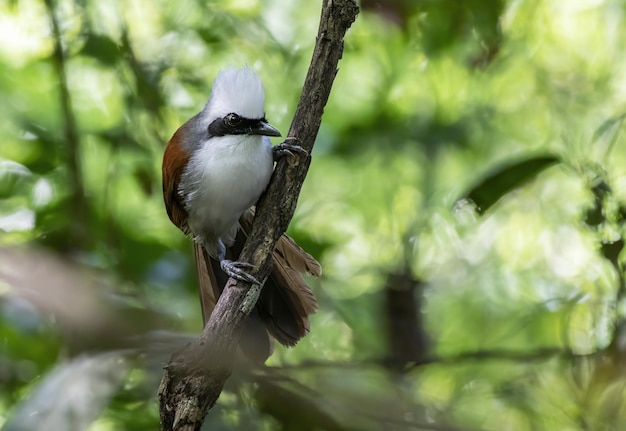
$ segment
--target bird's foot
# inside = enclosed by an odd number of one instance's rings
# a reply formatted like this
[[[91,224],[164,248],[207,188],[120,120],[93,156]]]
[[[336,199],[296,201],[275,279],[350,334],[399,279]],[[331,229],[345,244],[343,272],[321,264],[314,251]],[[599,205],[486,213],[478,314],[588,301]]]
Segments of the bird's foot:
[[[273,147],[272,149],[273,157],[274,161],[277,161],[281,158],[287,155],[293,157],[295,154],[308,155],[308,151],[300,146],[295,144],[298,140],[296,137],[287,137],[284,142]]]
[[[226,260],[220,260],[220,267],[228,276],[241,281],[250,283],[260,285],[260,283],[255,277],[247,272],[255,268],[253,265],[245,262]]]

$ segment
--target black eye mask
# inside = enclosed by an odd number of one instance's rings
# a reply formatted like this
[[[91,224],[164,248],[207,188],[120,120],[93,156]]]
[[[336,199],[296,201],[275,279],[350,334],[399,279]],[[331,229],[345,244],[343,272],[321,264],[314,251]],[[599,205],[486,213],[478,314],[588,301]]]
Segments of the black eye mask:
[[[254,119],[249,119],[241,117],[236,114],[232,113],[220,118],[216,119],[208,126],[208,131],[211,136],[240,135],[247,134],[254,135],[256,130],[260,129],[266,118]]]

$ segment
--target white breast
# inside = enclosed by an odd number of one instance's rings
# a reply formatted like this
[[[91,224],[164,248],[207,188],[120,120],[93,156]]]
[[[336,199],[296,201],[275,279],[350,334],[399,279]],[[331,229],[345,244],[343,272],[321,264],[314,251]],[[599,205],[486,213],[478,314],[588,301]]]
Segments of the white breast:
[[[231,245],[234,240],[238,226],[238,219],[248,208],[255,204],[269,182],[273,167],[271,144],[269,138],[260,136],[240,135],[209,138],[191,158],[187,169],[181,179],[180,190],[185,199],[189,227],[196,239],[202,242],[209,253],[214,257],[223,257],[224,245]]]

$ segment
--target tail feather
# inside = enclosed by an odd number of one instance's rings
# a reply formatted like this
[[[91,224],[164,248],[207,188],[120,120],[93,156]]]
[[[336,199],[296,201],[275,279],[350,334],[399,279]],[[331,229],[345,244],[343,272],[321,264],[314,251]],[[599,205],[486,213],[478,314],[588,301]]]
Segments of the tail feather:
[[[274,252],[274,258],[279,257],[282,265],[288,267],[298,273],[309,275],[315,277],[320,277],[322,273],[321,265],[309,254],[304,251],[293,239],[283,234],[277,243]]]
[[[301,274],[307,274],[317,277],[321,275],[322,270],[320,264],[300,247],[290,237],[283,235],[277,242],[273,255],[273,262],[272,273],[264,285],[259,302],[259,310],[269,332],[282,344],[289,346],[294,345],[309,332],[310,327],[308,316],[316,312],[318,307],[314,294],[304,280]],[[254,217],[254,207],[241,217],[240,222],[243,232],[246,236],[251,229],[252,221]]]
[[[219,263],[214,259],[212,259],[200,244],[194,243],[194,247],[199,286],[200,301],[204,326],[207,322],[229,277],[221,270]],[[255,308],[244,322],[241,331],[239,346],[247,358],[255,362],[262,363],[269,357],[273,349],[273,344],[269,337],[267,332],[264,327],[259,310]]]
[[[219,285],[215,273],[212,269],[208,255],[201,245],[195,242],[194,243],[194,250],[199,287],[199,295],[203,321],[203,325],[205,325],[215,306],[221,291],[218,287]]]
[[[318,306],[314,294],[304,280],[301,274],[306,274],[319,277],[322,271],[320,264],[287,236],[283,235],[279,240],[274,251],[272,271],[262,290],[258,303],[244,324],[240,342],[241,348],[248,357],[262,362],[271,354],[272,344],[268,333],[283,345],[292,346],[309,332],[310,326],[308,316],[316,312]],[[200,288],[200,299],[204,324],[207,321],[228,279],[227,275],[221,270],[219,262],[208,255],[201,245],[195,244],[196,263]],[[227,259],[237,260],[250,230],[255,211],[251,209],[240,218],[241,229],[237,233],[235,242],[227,251]]]

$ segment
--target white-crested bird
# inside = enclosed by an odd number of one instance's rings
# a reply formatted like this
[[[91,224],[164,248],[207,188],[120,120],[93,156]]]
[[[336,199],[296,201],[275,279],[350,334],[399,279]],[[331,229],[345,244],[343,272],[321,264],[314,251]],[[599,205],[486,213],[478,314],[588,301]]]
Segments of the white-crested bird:
[[[185,233],[193,237],[198,274],[203,321],[207,321],[220,294],[230,276],[246,281],[257,282],[248,273],[249,268],[237,260],[254,217],[253,206],[269,183],[275,159],[297,147],[284,143],[273,148],[268,137],[281,135],[265,118],[263,85],[257,74],[249,68],[227,68],[219,73],[214,81],[210,98],[202,111],[191,118],[175,132],[166,147],[162,168],[164,201],[170,220]],[[321,275],[321,267],[315,259],[305,252],[290,238],[283,235],[278,242],[273,255],[272,273],[266,282],[256,307],[245,322],[242,331],[240,345],[246,356],[255,361],[263,361],[270,355],[272,347],[268,333],[282,344],[292,346],[310,330],[308,316],[316,311],[317,303],[313,294],[302,278],[302,274]]]

